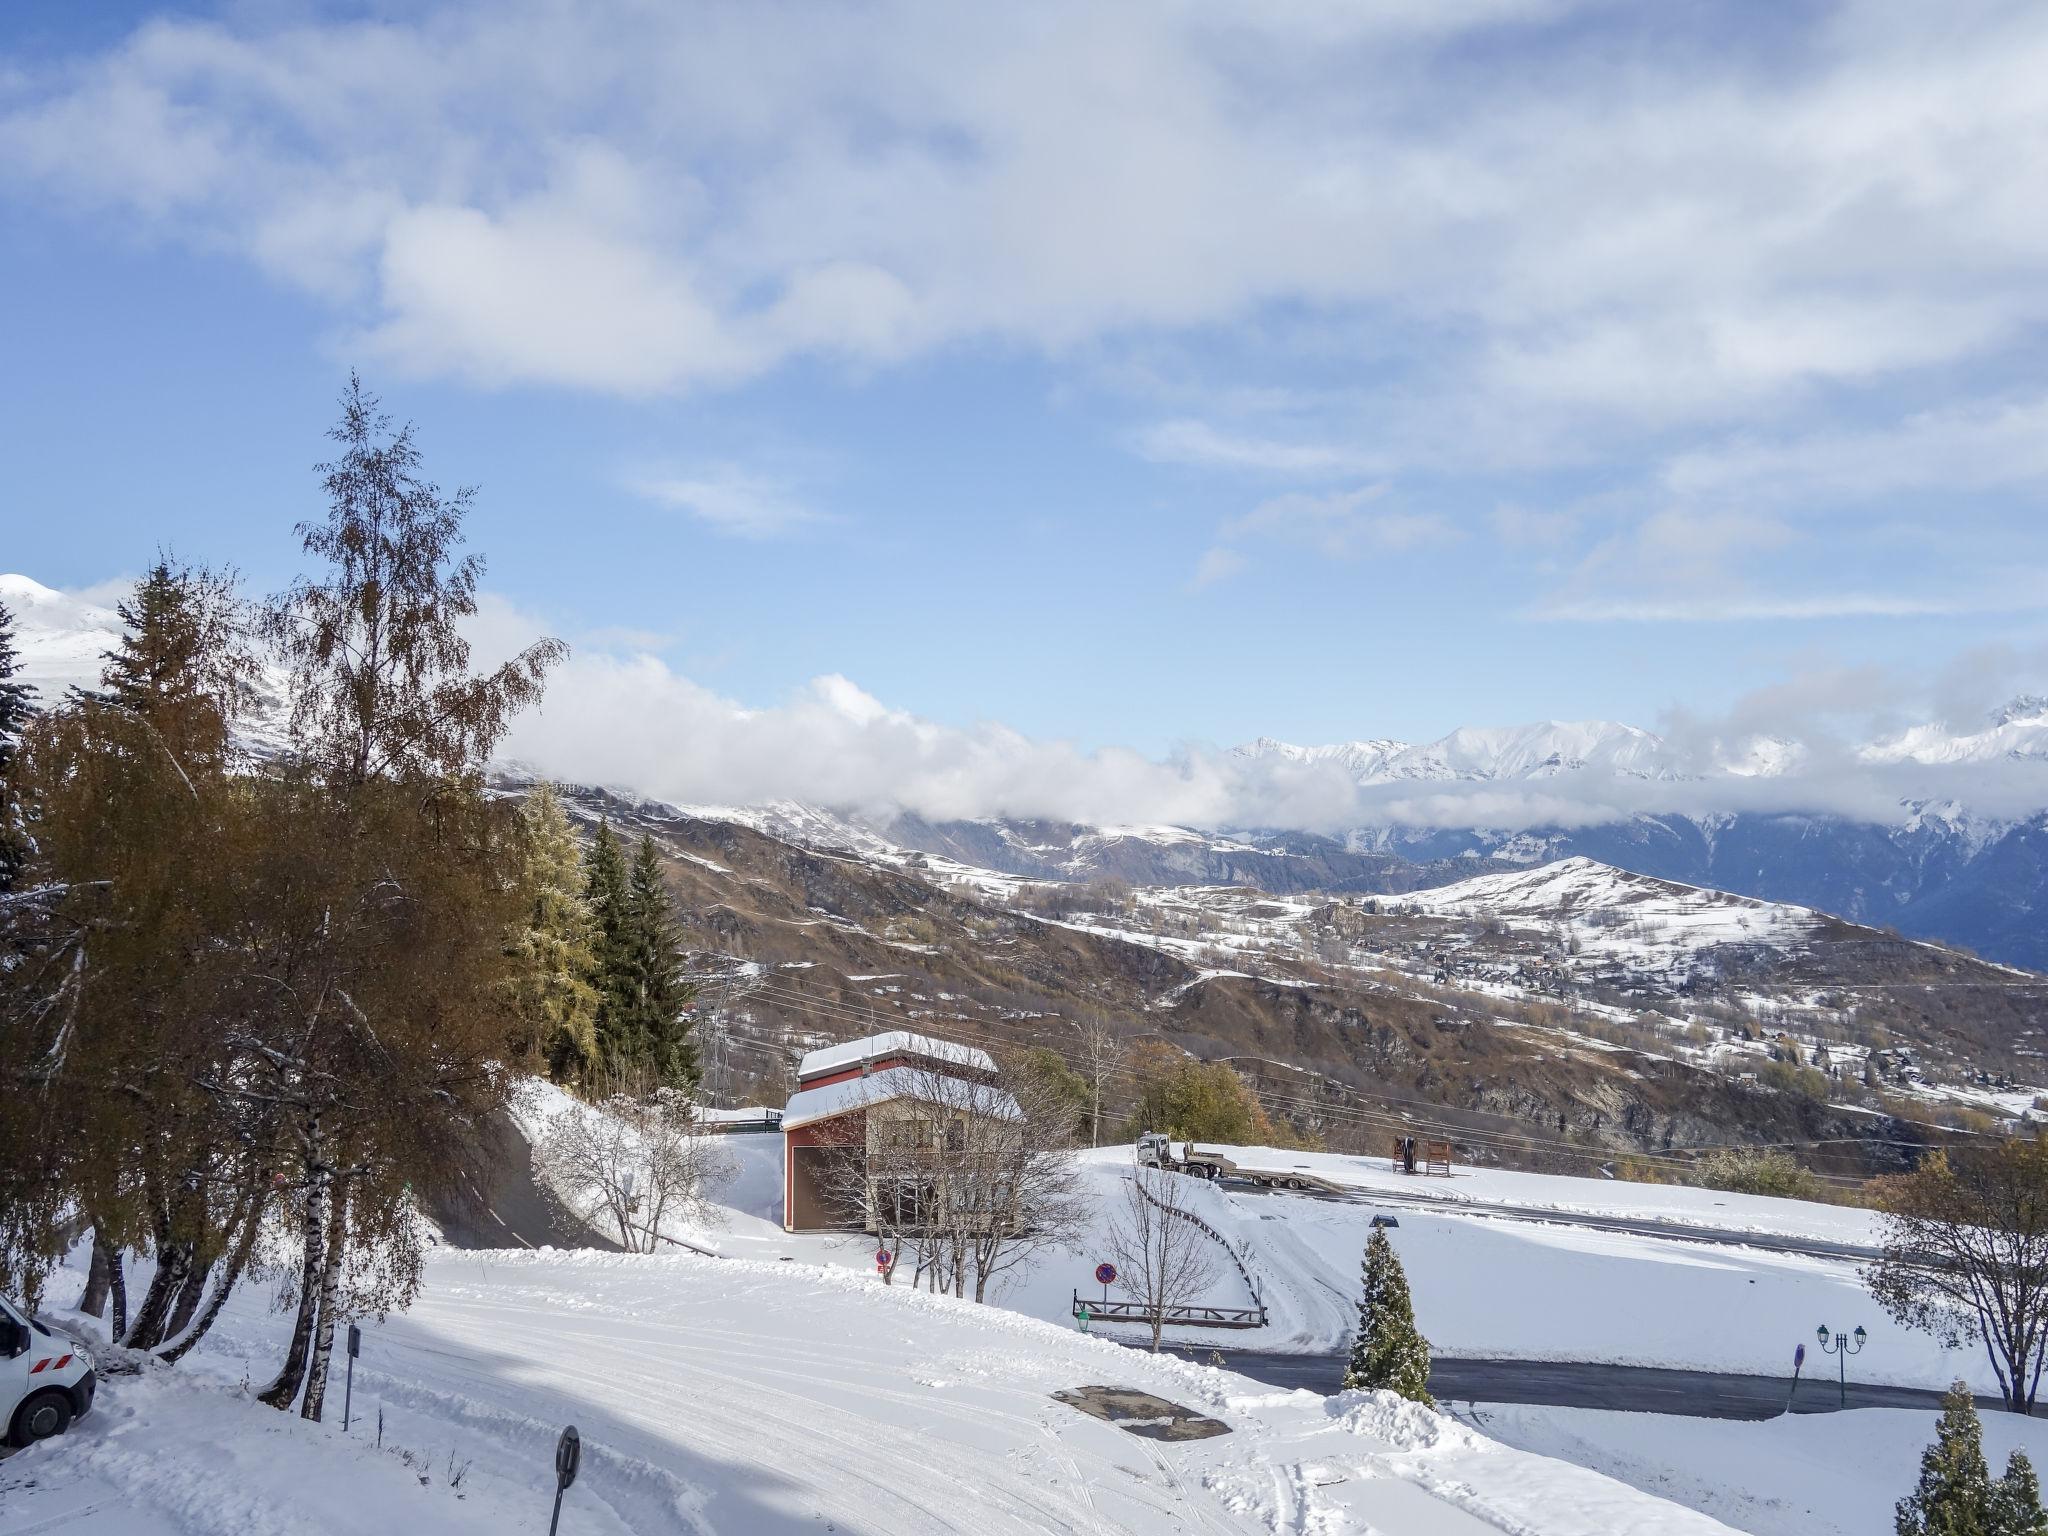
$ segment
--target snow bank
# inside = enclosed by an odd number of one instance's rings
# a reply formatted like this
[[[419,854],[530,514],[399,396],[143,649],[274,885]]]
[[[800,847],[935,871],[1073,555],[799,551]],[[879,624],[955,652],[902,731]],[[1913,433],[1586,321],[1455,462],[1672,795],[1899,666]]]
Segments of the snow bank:
[[[250,1533],[545,1530],[552,1487],[550,1451],[561,1424],[575,1422],[585,1443],[583,1473],[565,1503],[563,1528],[581,1533],[931,1533],[1379,1531],[1387,1536],[1449,1536],[1506,1529],[1546,1536],[1620,1530],[1698,1536],[1728,1528],[1589,1472],[1512,1450],[1421,1410],[1353,1393],[1337,1400],[1267,1390],[1230,1373],[1138,1353],[1001,1310],[912,1292],[842,1270],[671,1255],[441,1252],[429,1259],[422,1298],[409,1315],[366,1327],[351,1432],[262,1409],[247,1394],[275,1358],[284,1324],[253,1288],[238,1297],[207,1344],[176,1371],[108,1383],[95,1416],[0,1468],[0,1532]],[[1093,1383],[1137,1387],[1225,1419],[1233,1434],[1171,1445],[1138,1438],[1051,1400],[1052,1391]]]
[[[1934,1438],[1935,1412],[1864,1408],[1836,1414],[1790,1416],[1763,1422],[1714,1421],[1593,1410],[1490,1406],[1472,1416],[1485,1433],[1546,1457],[1567,1458],[1761,1536],[1864,1536],[1891,1529],[1895,1504],[1915,1483],[1921,1451]],[[2014,1448],[2024,1448],[2038,1467],[2048,1455],[2048,1422],[1989,1411],[1983,1416],[1985,1453],[1995,1476]]]

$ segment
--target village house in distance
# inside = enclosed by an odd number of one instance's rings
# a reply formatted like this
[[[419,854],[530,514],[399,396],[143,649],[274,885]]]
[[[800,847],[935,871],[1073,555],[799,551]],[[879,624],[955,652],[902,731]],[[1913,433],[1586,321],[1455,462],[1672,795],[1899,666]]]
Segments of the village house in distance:
[[[875,1230],[877,1209],[887,1209],[894,1225],[913,1224],[929,1202],[946,1200],[943,1151],[965,1137],[968,1118],[979,1115],[1017,1116],[1016,1101],[995,1085],[997,1066],[987,1052],[899,1029],[811,1051],[798,1068],[798,1090],[789,1100],[780,1119],[784,1143],[784,1227],[788,1231]]]

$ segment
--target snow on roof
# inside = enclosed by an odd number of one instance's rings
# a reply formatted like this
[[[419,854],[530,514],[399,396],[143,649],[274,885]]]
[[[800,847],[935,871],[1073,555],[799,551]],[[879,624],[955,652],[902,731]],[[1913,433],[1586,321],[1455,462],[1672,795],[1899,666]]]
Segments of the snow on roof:
[[[781,1125],[785,1131],[892,1099],[924,1096],[930,1076],[912,1067],[892,1067],[877,1073],[801,1090],[791,1097],[783,1111]],[[971,1099],[960,1107],[1009,1118],[1018,1118],[1022,1112],[1010,1094],[992,1088],[975,1087]]]
[[[995,1063],[987,1053],[970,1047],[898,1029],[808,1052],[803,1058],[797,1071],[800,1080],[893,1055],[913,1055],[991,1073],[995,1071]]]

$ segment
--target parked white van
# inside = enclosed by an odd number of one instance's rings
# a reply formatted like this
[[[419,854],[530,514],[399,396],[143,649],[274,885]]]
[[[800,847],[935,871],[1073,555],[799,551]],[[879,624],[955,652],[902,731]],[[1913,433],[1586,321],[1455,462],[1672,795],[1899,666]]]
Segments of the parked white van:
[[[0,1423],[5,1423],[7,1444],[19,1447],[60,1434],[78,1417],[90,1411],[97,1384],[90,1356],[72,1340],[53,1332],[7,1299],[0,1296]]]

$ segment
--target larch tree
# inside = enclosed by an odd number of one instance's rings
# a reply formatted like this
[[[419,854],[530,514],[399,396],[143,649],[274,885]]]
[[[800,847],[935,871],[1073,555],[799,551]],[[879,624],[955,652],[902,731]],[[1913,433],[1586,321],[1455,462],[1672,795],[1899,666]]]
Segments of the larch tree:
[[[246,1026],[260,1071],[223,1092],[262,1095],[289,1125],[290,1196],[300,1234],[296,1313],[283,1364],[260,1400],[320,1419],[336,1322],[351,1306],[405,1304],[417,1279],[402,1211],[412,1192],[443,1178],[505,1092],[495,1064],[506,1048],[507,933],[521,917],[521,844],[513,811],[483,794],[482,769],[515,713],[538,700],[546,674],[565,652],[559,641],[540,640],[494,670],[473,673],[462,623],[474,614],[482,561],[460,553],[472,491],[445,494],[427,478],[410,427],[396,429],[352,375],[332,437],[339,453],[321,467],[327,510],[297,530],[317,568],[267,604],[262,629],[288,668],[292,754],[268,773],[270,852],[244,911],[251,1001]],[[388,1289],[367,1299],[351,1273],[375,1274]]]
[[[516,965],[511,984],[514,1007],[523,1026],[514,1055],[532,1054],[554,1082],[587,1085],[597,1062],[594,926],[575,834],[555,787],[543,782],[528,795],[521,809],[524,862],[522,882],[528,907],[512,938],[511,953]]]
[[[1384,1229],[1375,1228],[1368,1239],[1362,1264],[1363,1290],[1358,1307],[1358,1324],[1343,1381],[1344,1389],[1386,1390],[1432,1407],[1435,1403],[1427,1388],[1431,1359],[1429,1346],[1416,1327],[1406,1275]]]

